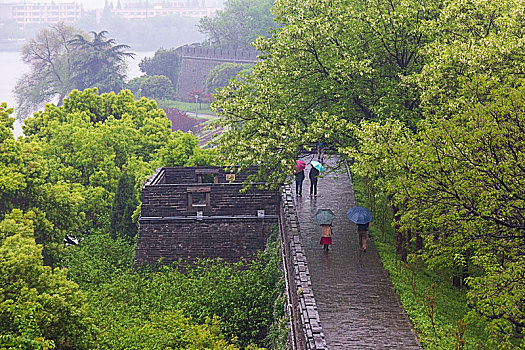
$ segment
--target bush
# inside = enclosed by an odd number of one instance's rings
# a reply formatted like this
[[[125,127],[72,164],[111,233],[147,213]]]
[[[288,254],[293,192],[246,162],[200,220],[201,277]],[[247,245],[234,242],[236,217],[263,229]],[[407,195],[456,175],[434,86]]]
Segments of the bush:
[[[208,74],[206,81],[206,92],[209,94],[213,93],[217,89],[221,88],[227,85],[230,79],[231,79],[241,72],[245,73],[249,73],[251,70],[251,65],[246,64],[230,63],[224,63],[213,68]]]
[[[204,260],[182,272],[182,266],[175,264],[171,266],[146,267],[135,271],[128,268],[128,262],[116,259],[128,244],[121,242],[113,243],[115,250],[110,250],[111,239],[106,235],[92,238],[78,246],[84,251],[71,259],[84,261],[84,267],[78,263],[70,267],[70,273],[86,290],[91,307],[92,316],[100,332],[98,344],[99,348],[104,349],[161,348],[153,346],[149,339],[154,336],[170,340],[178,332],[180,337],[186,338],[195,336],[215,344],[228,341],[242,347],[254,344],[261,346],[278,343],[283,338],[275,328],[270,336],[269,331],[275,319],[284,318],[282,303],[283,285],[278,244],[274,239],[268,249],[252,259],[233,264],[218,260]],[[168,319],[178,320],[185,325],[176,330],[169,328]],[[199,324],[205,328],[192,329],[189,324]],[[91,263],[85,254],[91,251],[93,255]],[[183,320],[177,310],[182,310]],[[157,344],[171,345],[161,341]],[[115,269],[110,268],[113,262]],[[101,245],[105,248],[96,248]]]

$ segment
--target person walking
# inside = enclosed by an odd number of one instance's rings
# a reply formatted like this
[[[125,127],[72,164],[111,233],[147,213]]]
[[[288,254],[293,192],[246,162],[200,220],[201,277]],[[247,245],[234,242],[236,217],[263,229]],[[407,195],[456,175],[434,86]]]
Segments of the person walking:
[[[305,175],[304,170],[302,170],[295,173],[296,190],[296,194],[299,196],[302,196],[302,190],[303,182],[305,178]]]
[[[329,245],[333,244],[332,243],[332,223],[328,224],[324,224],[320,225],[321,227],[321,237],[320,244],[323,245],[323,249],[326,251],[330,250],[329,249]]]
[[[319,170],[312,166],[309,172],[310,188],[310,195],[314,194],[316,197],[317,193],[317,184],[318,180]]]
[[[366,252],[367,246],[367,239],[369,223],[372,221],[373,217],[372,213],[366,208],[361,206],[357,206],[350,208],[347,212],[347,216],[349,220],[357,225],[359,245],[359,250]]]
[[[323,163],[325,150],[326,146],[323,142],[318,142],[317,145],[317,157],[319,162]]]
[[[366,252],[367,248],[367,241],[368,229],[369,223],[364,223],[366,224],[357,224],[358,233],[359,239],[359,249],[364,252]]]

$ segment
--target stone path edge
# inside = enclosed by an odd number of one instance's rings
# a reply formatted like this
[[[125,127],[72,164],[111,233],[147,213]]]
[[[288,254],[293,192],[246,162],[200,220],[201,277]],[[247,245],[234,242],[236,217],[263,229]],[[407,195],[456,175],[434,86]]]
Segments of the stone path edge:
[[[301,242],[299,224],[292,192],[289,186],[284,186],[282,191],[283,205],[283,215],[284,223],[281,219],[281,246],[288,252],[283,252],[283,260],[285,267],[288,309],[291,325],[291,349],[324,350],[328,349],[321,324],[313,291],[304,247]],[[288,261],[285,256],[289,257]]]

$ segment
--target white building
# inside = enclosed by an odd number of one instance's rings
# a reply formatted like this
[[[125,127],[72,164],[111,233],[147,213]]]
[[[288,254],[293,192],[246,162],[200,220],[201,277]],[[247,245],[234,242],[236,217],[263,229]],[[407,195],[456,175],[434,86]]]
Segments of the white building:
[[[7,17],[22,25],[27,24],[31,24],[54,23],[58,22],[73,23],[81,17],[83,12],[82,5],[78,3],[32,3],[26,2],[24,3],[13,3],[5,5],[7,12],[6,17]]]

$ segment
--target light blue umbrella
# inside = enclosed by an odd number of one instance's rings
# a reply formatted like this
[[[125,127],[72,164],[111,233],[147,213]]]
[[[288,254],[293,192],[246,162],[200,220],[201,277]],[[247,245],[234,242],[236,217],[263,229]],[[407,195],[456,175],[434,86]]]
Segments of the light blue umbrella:
[[[366,208],[360,206],[356,206],[352,208],[350,208],[347,212],[347,216],[349,220],[357,224],[365,224],[371,222],[373,217],[370,211]]]
[[[311,161],[311,165],[315,168],[321,172],[325,171],[325,168],[324,167],[320,162],[316,161]]]
[[[318,209],[318,210],[314,216],[314,219],[318,225],[330,225],[335,217],[335,214],[329,209]]]

